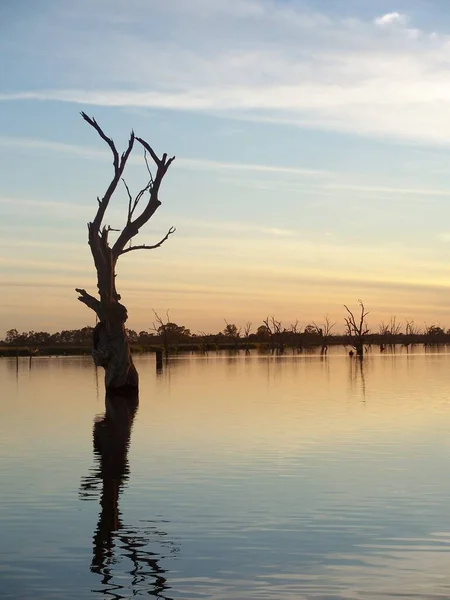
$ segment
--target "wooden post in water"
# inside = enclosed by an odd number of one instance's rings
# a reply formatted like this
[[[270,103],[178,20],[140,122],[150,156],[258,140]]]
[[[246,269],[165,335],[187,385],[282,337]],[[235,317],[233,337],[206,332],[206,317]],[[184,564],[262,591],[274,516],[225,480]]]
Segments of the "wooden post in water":
[[[157,349],[156,352],[156,369],[158,372],[162,371],[163,365],[163,353],[162,349]]]

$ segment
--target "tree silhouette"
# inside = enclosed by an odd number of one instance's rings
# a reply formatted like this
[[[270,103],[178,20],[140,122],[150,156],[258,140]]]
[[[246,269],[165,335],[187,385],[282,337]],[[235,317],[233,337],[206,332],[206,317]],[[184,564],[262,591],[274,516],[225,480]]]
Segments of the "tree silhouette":
[[[116,267],[119,257],[136,250],[148,250],[160,247],[175,230],[172,226],[160,241],[152,245],[132,245],[132,241],[142,228],[151,218],[161,203],[158,196],[162,181],[175,157],[168,159],[165,153],[160,159],[147,142],[131,133],[126,150],[120,156],[112,139],[107,137],[96,121],[82,112],[83,119],[93,127],[109,147],[112,153],[114,174],[102,199],[97,198],[98,206],[94,220],[88,224],[88,240],[97,273],[97,284],[100,300],[80,288],[75,289],[79,294],[78,299],[95,312],[99,321],[94,332],[94,343],[93,356],[95,365],[105,367],[105,384],[107,389],[130,388],[138,388],[138,375],[131,357],[125,325],[128,316],[126,307],[120,302],[121,298],[116,289]],[[136,140],[143,147],[148,173],[148,180],[145,186],[133,197],[123,177],[124,170]],[[122,229],[114,229],[103,223],[110,200],[122,179],[128,196],[128,207],[126,223]],[[154,178],[148,163],[147,152],[157,167]],[[113,244],[109,244],[109,234],[113,231],[118,232],[117,238]]]
[[[359,358],[363,358],[364,347],[364,343],[368,333],[369,333],[369,329],[367,325],[366,318],[369,313],[365,309],[364,305],[361,300],[359,300],[360,314],[355,316],[355,315],[345,304],[344,306],[347,311],[348,316],[344,318],[346,326],[346,333]]]

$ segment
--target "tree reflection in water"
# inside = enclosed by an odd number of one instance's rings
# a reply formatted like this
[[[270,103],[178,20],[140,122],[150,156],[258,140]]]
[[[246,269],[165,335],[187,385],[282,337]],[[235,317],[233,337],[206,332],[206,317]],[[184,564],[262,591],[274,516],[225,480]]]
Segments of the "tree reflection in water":
[[[179,550],[171,541],[164,539],[166,533],[158,528],[154,522],[146,520],[147,526],[134,528],[124,524],[119,507],[119,497],[129,478],[128,452],[132,427],[138,406],[138,396],[131,397],[108,393],[105,402],[106,408],[104,417],[94,419],[93,440],[95,465],[88,476],[81,481],[80,497],[84,500],[96,499],[100,493],[100,514],[96,530],[93,537],[93,556],[91,566],[91,571],[101,576],[103,588],[92,591],[117,599],[122,599],[140,595],[152,595],[158,598],[169,600],[166,592],[169,588],[166,577],[166,571],[158,564],[162,556],[146,549],[150,543],[155,541],[171,555]],[[127,559],[132,563],[125,571],[132,579],[124,585],[124,571],[118,569],[118,564]]]

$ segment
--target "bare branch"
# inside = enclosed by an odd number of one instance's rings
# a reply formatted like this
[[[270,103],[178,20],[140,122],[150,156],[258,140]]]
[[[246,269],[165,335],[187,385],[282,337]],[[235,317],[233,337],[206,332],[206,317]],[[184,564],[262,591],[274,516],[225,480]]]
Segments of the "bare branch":
[[[144,147],[144,149],[148,151],[156,165],[159,166],[160,162],[161,162],[159,158],[158,158],[156,154],[147,142],[141,138],[137,137],[136,136],[136,140]]]
[[[299,322],[297,318],[296,322],[290,325],[290,332],[294,334],[295,335],[299,333],[298,328],[298,326]]]
[[[161,203],[158,197],[159,190],[161,183],[168,168],[175,158],[167,159],[167,155],[165,152],[162,158],[160,159],[146,141],[141,138],[135,138],[149,153],[157,166],[157,170],[155,178],[151,175],[149,166],[147,165],[150,176],[150,181],[138,194],[131,209],[131,215],[129,220],[116,241],[112,249],[113,255],[116,259],[123,253],[126,245],[139,231],[142,226],[151,218]],[[131,219],[138,203],[146,191],[150,192],[147,204],[139,216],[132,220]]]
[[[138,204],[145,192],[150,190],[154,182],[150,181],[149,181],[144,188],[140,190],[135,199],[132,207],[131,210],[129,223],[131,223],[131,219]]]
[[[94,118],[90,118],[87,114],[82,111],[81,114],[82,118],[94,128],[95,128],[98,133],[103,140],[107,143],[111,150],[113,154],[113,162],[114,168],[116,171],[119,167],[119,156],[116,148],[114,143],[112,139],[106,136],[106,135],[98,124]]]
[[[136,140],[148,151],[158,168],[158,172],[162,169],[162,176],[164,176],[170,165],[175,159],[175,156],[174,156],[167,160],[167,153],[164,153],[160,160],[154,151],[146,141],[141,138],[137,137],[136,136]]]
[[[322,335],[322,337],[326,339],[330,336],[331,331],[336,324],[337,323],[331,323],[331,322],[328,316],[324,316],[324,322],[320,324],[321,326],[317,325],[314,321],[313,323],[313,327],[314,326],[318,334]]]
[[[148,161],[147,156],[147,152],[144,147],[144,158],[146,165],[147,169],[150,179],[151,184],[153,184],[153,177]]]
[[[86,292],[86,290],[79,288],[74,289],[79,295],[78,300],[86,305],[93,310],[100,316],[102,309],[101,302],[97,299]]]
[[[167,155],[168,154],[164,153],[162,159],[159,159],[155,152],[147,142],[141,138],[137,137],[136,136],[136,140],[148,151],[158,168],[163,167],[164,169],[164,175],[167,170],[175,158],[175,155],[167,161]]]
[[[99,135],[109,146],[113,155],[114,176],[109,185],[103,198],[99,203],[98,210],[93,222],[89,227],[90,233],[93,237],[99,231],[105,212],[111,197],[115,190],[120,179],[134,144],[135,136],[132,130],[126,151],[121,155],[120,159],[113,140],[106,135],[98,124],[95,119],[88,117],[85,112],[80,112],[83,119],[95,129]],[[90,242],[92,242],[91,235]]]
[[[415,324],[413,320],[409,321],[406,321],[406,335],[418,335],[422,332],[421,331],[420,327]]]
[[[157,333],[159,332],[160,327],[164,327],[166,324],[157,312],[153,309],[152,310],[153,314],[154,313],[156,321],[159,325],[158,327],[155,323],[155,322],[152,323],[152,327],[151,329]],[[167,312],[167,323],[169,322],[168,311]]]
[[[122,178],[122,180],[126,189],[128,197],[128,213],[127,222],[130,222],[131,218],[131,210],[132,202],[133,200],[128,186],[124,178]]]
[[[168,238],[168,237],[176,231],[176,228],[172,226],[168,231],[164,237],[157,243],[153,245],[148,245],[144,244],[136,246],[131,246],[125,249],[120,252],[120,256],[131,251],[138,250],[143,250],[141,249],[150,250],[155,249],[161,246]]]

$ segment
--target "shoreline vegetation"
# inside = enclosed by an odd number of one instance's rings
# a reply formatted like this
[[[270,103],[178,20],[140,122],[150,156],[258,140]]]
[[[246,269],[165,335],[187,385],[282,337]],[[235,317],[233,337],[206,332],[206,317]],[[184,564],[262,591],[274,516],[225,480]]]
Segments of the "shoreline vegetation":
[[[272,330],[264,324],[253,334],[248,324],[244,333],[233,324],[227,324],[224,330],[216,334],[199,333],[193,335],[187,328],[168,322],[161,325],[152,333],[144,331],[138,333],[132,330],[126,330],[133,354],[154,353],[168,357],[179,353],[194,352],[202,354],[219,351],[240,352],[256,351],[267,354],[299,354],[317,349],[325,356],[330,346],[343,346],[350,355],[356,346],[354,336],[346,334],[324,334],[322,328],[310,324],[301,331],[297,326]],[[61,356],[90,355],[92,350],[92,338],[94,327],[85,327],[78,330],[65,330],[52,334],[45,332],[35,332],[19,333],[14,329],[8,331],[4,340],[0,341],[0,357]],[[406,333],[387,331],[380,326],[380,331],[376,333],[364,333],[363,344],[365,353],[372,347],[378,347],[378,351],[392,351],[395,346],[409,347],[414,345],[433,346],[450,345],[450,331],[437,326],[431,326],[422,331],[414,331]]]

